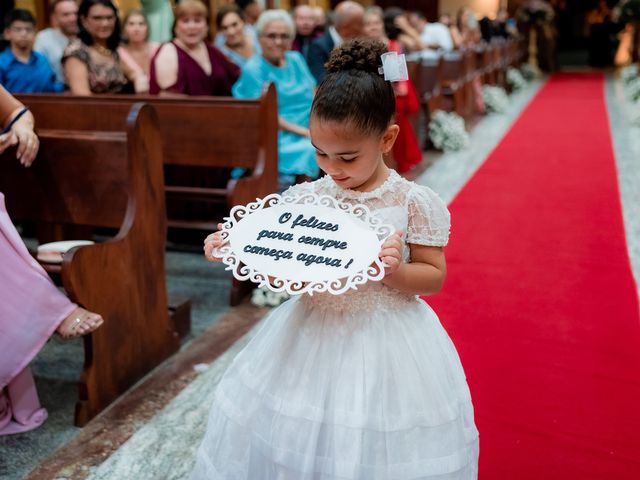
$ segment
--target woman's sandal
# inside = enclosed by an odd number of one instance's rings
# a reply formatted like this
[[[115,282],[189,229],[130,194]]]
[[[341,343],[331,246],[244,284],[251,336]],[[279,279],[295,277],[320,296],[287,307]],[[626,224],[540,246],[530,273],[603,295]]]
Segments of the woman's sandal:
[[[103,322],[102,317],[98,314],[90,312],[81,307],[76,307],[76,309],[61,322],[56,331],[62,338],[73,338],[85,335],[97,329]]]

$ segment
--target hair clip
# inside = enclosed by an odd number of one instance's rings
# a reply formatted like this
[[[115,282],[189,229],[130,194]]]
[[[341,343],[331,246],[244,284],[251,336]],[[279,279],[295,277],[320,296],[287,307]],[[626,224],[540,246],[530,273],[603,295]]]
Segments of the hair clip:
[[[380,74],[384,74],[384,80],[393,82],[400,81],[405,81],[409,79],[406,60],[404,54],[399,55],[395,52],[387,52],[381,55],[381,58],[383,66],[379,67],[378,71]]]

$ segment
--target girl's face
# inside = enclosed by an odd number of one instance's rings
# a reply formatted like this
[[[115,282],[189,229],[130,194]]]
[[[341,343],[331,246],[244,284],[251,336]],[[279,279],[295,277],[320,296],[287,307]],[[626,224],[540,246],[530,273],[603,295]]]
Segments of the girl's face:
[[[175,31],[176,37],[184,44],[189,47],[194,47],[204,40],[207,34],[208,28],[205,16],[195,13],[187,13],[176,20]]]
[[[123,27],[124,33],[129,42],[134,43],[139,43],[147,41],[148,31],[148,27],[146,22],[143,16],[135,14],[129,17]]]
[[[242,41],[244,33],[244,23],[240,17],[234,12],[230,12],[224,16],[220,24],[220,29],[225,39],[226,45],[234,46],[240,44]]]
[[[90,7],[87,13],[87,16],[82,18],[82,22],[84,27],[94,40],[99,41],[106,42],[113,33],[117,19],[116,14],[112,9],[103,5],[97,4]]]
[[[384,31],[384,24],[382,19],[379,15],[372,13],[366,13],[364,19],[364,34],[369,38],[376,40],[380,40],[384,39],[385,32]]]
[[[312,143],[316,149],[316,159],[320,168],[336,182],[340,187],[357,190],[366,191],[384,181],[388,170],[383,159],[383,154],[388,153],[394,144],[399,129],[397,125],[391,124],[383,134],[363,134],[356,129],[337,122],[319,120],[312,115],[310,122],[310,131]]]

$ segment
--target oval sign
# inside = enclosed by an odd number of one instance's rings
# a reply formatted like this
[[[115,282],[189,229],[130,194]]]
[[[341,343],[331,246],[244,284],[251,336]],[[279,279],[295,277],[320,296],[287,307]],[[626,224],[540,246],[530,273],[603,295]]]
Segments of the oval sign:
[[[328,291],[337,294],[370,280],[380,280],[384,274],[384,268],[378,256],[383,240],[394,231],[391,226],[381,224],[365,205],[352,205],[340,202],[331,197],[308,194],[297,197],[284,197],[275,194],[245,206],[234,207],[223,225],[222,234],[227,241],[216,253],[238,279],[255,281],[275,291],[286,291],[293,293]]]

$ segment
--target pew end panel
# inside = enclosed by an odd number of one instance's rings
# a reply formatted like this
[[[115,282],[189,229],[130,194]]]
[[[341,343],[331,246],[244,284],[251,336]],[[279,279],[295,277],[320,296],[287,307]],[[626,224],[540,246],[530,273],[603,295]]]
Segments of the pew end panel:
[[[8,210],[13,220],[99,227],[118,229],[117,236],[102,243],[72,249],[64,255],[60,273],[63,285],[72,301],[102,315],[105,321],[99,329],[84,337],[85,361],[79,384],[79,400],[76,406],[75,425],[82,426],[106,407],[144,375],[178,349],[179,342],[168,315],[165,284],[164,251],[166,230],[160,138],[155,114],[150,106],[135,104],[128,118],[126,132],[38,130],[41,143],[38,157],[30,169],[23,169],[13,158],[0,161],[0,190],[6,192]]]

